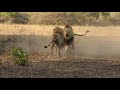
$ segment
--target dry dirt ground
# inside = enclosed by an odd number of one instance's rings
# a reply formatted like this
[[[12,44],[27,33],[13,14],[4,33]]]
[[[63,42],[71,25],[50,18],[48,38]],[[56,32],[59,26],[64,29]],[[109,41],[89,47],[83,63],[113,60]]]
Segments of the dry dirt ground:
[[[3,61],[1,65],[0,66],[0,78],[120,78],[120,60],[114,60],[100,59],[92,58],[86,59],[88,58],[81,59],[80,57],[64,58],[56,58],[56,57],[52,59],[46,59],[46,56],[35,55],[35,56],[30,57],[29,61],[30,61],[29,65],[27,66],[17,66],[13,64],[12,57],[4,55],[2,56],[1,57],[2,62]],[[4,60],[4,61],[2,60],[3,58]]]

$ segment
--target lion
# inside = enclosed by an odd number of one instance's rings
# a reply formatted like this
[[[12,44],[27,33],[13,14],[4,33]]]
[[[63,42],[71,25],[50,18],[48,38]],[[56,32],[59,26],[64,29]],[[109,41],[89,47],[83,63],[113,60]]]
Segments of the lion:
[[[48,46],[45,46],[45,48],[49,47],[51,45],[50,54],[48,58],[52,57],[52,54],[53,54],[53,48],[55,47],[56,48],[56,54],[59,55],[59,57],[61,57],[61,48],[64,47],[64,36],[63,36],[63,30],[60,28],[59,27],[56,27],[53,29],[52,39]],[[58,49],[58,52],[57,49]],[[52,45],[51,45],[52,44]]]
[[[71,47],[74,53],[74,35],[72,27],[68,25],[66,25],[63,30],[64,35],[64,39],[65,49],[65,54],[68,54],[67,50],[68,52],[68,49],[71,50]],[[71,51],[70,52],[71,54]]]
[[[70,52],[69,52],[70,54],[74,55],[74,49],[76,48],[74,47],[74,36],[85,36],[89,31],[86,32],[85,34],[82,35],[79,35],[79,34],[74,34],[72,27],[70,25],[65,25],[64,29],[63,29],[63,32],[64,32],[64,44],[65,44],[65,52],[67,54],[69,53],[67,51],[70,50]],[[71,48],[73,49],[71,50]],[[73,51],[71,52],[71,51]],[[73,52],[73,53],[72,52]]]
[[[74,53],[74,37],[75,35],[78,36],[83,36],[87,34],[87,32],[90,32],[88,31],[84,34],[83,35],[75,34],[74,34],[72,27],[68,25],[67,25],[63,28],[65,29],[63,29],[59,27],[55,27],[53,30],[52,39],[48,45],[49,46],[45,46],[45,48],[49,47],[51,44],[50,54],[48,58],[50,58],[52,55],[54,46],[56,48],[56,54],[60,56],[58,57],[61,57],[61,50],[64,46],[65,48],[65,54],[68,54],[69,52],[67,52],[69,48],[70,52],[70,53],[71,55],[73,50],[73,55]],[[57,51],[58,48],[60,50]],[[72,47],[72,50],[71,49]]]

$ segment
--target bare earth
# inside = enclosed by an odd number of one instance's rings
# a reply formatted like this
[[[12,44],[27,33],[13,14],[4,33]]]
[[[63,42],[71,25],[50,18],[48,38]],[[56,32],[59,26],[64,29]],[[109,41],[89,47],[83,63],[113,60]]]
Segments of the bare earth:
[[[33,61],[33,59],[31,56],[31,64],[30,62],[29,66],[15,66],[12,62],[8,61],[2,63],[4,64],[0,65],[0,77],[3,78],[120,78],[120,60],[116,60],[98,59],[80,59],[80,57],[71,58],[67,58],[57,59],[54,58],[54,60],[50,59],[45,59],[45,57],[41,57],[41,58],[42,59],[36,59],[39,58],[40,58],[39,54],[38,57],[37,57],[37,54]]]

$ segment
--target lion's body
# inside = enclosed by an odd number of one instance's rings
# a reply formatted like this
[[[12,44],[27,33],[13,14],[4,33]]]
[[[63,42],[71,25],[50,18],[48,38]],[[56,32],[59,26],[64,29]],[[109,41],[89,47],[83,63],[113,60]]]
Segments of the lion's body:
[[[57,27],[54,29],[53,28],[52,41],[52,45],[51,46],[49,58],[52,56],[54,46],[56,48],[56,52],[60,57],[61,55],[60,51],[61,53],[61,48],[65,47],[64,46],[64,41],[63,32],[61,28]],[[58,52],[57,50],[58,48]]]
[[[67,54],[70,53],[70,54],[74,54],[74,33],[72,27],[68,25],[67,24],[63,30],[64,31],[64,44],[65,44],[65,53],[67,53]],[[71,52],[71,49],[72,49],[72,52]],[[69,49],[70,51],[68,51]],[[72,52],[73,52],[73,53]]]

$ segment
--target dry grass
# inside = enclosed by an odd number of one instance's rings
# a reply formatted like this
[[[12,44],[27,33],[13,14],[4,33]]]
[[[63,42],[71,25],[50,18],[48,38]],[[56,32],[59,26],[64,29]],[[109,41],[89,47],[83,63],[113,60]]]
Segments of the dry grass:
[[[24,25],[12,24],[14,25],[6,24],[0,24],[0,34],[5,35],[11,35],[15,34],[16,35],[20,35],[20,32],[22,32],[22,35],[32,35],[30,34],[34,32],[34,35],[46,35],[44,36],[48,35],[47,36],[51,34],[52,33],[52,29],[56,27],[57,26],[49,25],[50,26],[42,25]],[[79,33],[80,34],[85,33],[85,31],[89,30],[90,32],[89,36],[108,36],[106,37],[113,36],[119,36],[120,32],[118,31],[120,28],[120,26],[114,27],[116,26],[102,27],[86,26],[73,26],[73,28],[75,33]],[[65,26],[58,26],[62,28]]]

